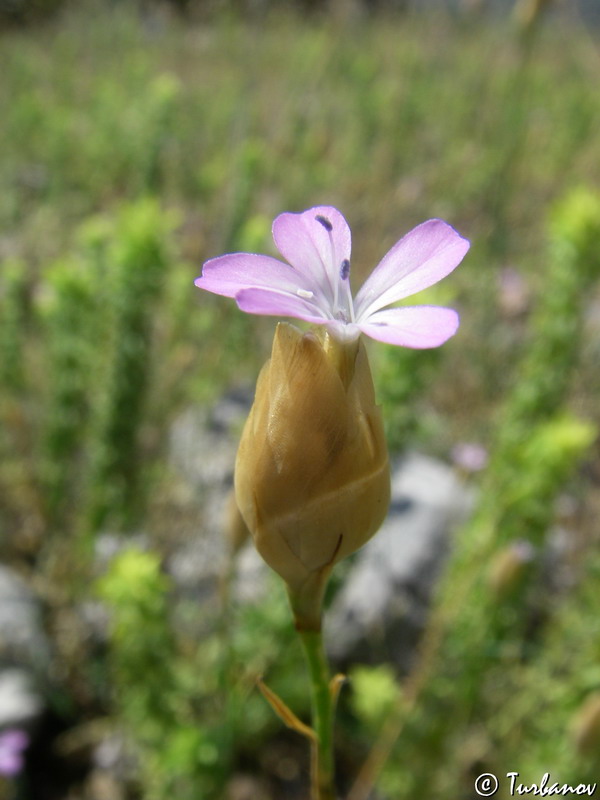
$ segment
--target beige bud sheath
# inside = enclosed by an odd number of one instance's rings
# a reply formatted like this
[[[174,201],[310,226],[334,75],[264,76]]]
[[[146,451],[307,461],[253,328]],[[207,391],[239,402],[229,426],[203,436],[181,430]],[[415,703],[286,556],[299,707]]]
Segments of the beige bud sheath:
[[[376,531],[387,513],[390,493],[389,465],[381,414],[376,402],[366,351],[361,341],[340,342],[321,330],[304,334],[289,323],[279,323],[275,334],[271,358],[263,367],[258,380],[254,403],[244,429],[236,461],[235,486],[237,503],[261,556],[286,581],[299,627],[318,629],[323,591],[333,565],[362,546]]]

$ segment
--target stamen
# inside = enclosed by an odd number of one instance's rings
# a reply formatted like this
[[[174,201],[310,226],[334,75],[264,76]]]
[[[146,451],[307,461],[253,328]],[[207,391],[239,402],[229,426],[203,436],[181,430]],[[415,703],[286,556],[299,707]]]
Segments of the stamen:
[[[314,297],[314,293],[312,291],[308,290],[300,289],[300,288],[296,290],[296,294],[301,297],[305,299],[311,299]]]
[[[350,262],[347,258],[341,262],[339,274],[342,282],[335,278],[335,274],[331,274],[324,260],[323,263],[329,284],[333,294],[333,299],[332,310],[334,319],[338,320],[345,323],[354,322],[354,312],[353,303],[349,279],[350,267]],[[330,250],[330,259],[329,263],[333,269],[336,262],[336,250],[332,236],[333,226],[329,218],[319,214],[314,217],[325,229],[328,234]],[[345,295],[345,299],[340,307],[340,287]]]
[[[328,234],[330,256],[329,263],[332,267],[335,262],[335,249],[332,235],[333,227],[330,219],[318,213],[315,218],[325,229]],[[324,253],[320,253],[321,259],[328,282],[333,295],[333,303],[334,309],[338,304],[338,281],[330,272],[327,261],[324,257]]]
[[[329,232],[331,232],[333,228],[333,226],[329,219],[321,215],[316,215],[315,219]]]

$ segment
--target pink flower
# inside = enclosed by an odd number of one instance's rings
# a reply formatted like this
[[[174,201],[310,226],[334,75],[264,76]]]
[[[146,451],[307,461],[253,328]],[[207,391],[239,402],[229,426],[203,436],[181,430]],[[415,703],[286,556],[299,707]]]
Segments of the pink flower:
[[[488,452],[483,446],[477,443],[466,442],[456,444],[452,449],[451,454],[453,462],[459,467],[463,469],[467,472],[478,472],[485,468],[488,462]]]
[[[25,732],[19,729],[9,729],[0,733],[0,775],[4,775],[8,777],[16,776],[22,770],[24,763],[23,751],[29,746],[29,737]]]
[[[429,348],[441,345],[455,333],[459,324],[458,314],[452,309],[428,305],[385,308],[394,303],[431,286],[446,276],[461,262],[469,247],[469,242],[442,220],[434,219],[422,223],[400,239],[382,259],[353,299],[349,281],[351,249],[351,233],[345,218],[336,208],[319,205],[302,213],[282,213],[273,222],[273,238],[279,251],[288,263],[263,255],[240,253],[227,254],[207,261],[195,285],[213,293],[235,298],[240,309],[249,313],[293,317],[317,324],[324,324],[339,338],[349,340],[357,338],[361,332],[383,342],[415,348]]]
[[[517,316],[522,314],[527,311],[530,299],[527,285],[522,274],[517,270],[511,267],[506,267],[500,272],[499,279],[499,302],[502,311],[509,316]]]

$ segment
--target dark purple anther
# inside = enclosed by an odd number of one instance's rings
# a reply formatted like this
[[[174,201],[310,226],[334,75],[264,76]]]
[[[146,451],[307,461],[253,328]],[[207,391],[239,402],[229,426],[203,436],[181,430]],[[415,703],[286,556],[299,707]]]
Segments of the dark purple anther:
[[[347,259],[343,259],[340,270],[340,276],[342,280],[347,280],[349,276],[350,272],[350,261]]]
[[[321,215],[318,215],[314,218],[329,232],[331,232],[333,227],[332,224],[329,219]]]

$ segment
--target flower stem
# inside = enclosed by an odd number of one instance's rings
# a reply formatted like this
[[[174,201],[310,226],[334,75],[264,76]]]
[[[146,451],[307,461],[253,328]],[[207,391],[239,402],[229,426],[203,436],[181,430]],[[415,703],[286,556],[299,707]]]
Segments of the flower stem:
[[[311,768],[313,788],[313,800],[335,800],[336,796],[334,788],[333,728],[334,702],[329,684],[330,680],[329,668],[323,644],[322,631],[306,631],[300,630],[299,634],[306,654],[311,684],[313,725],[316,735],[316,741],[311,753]]]

